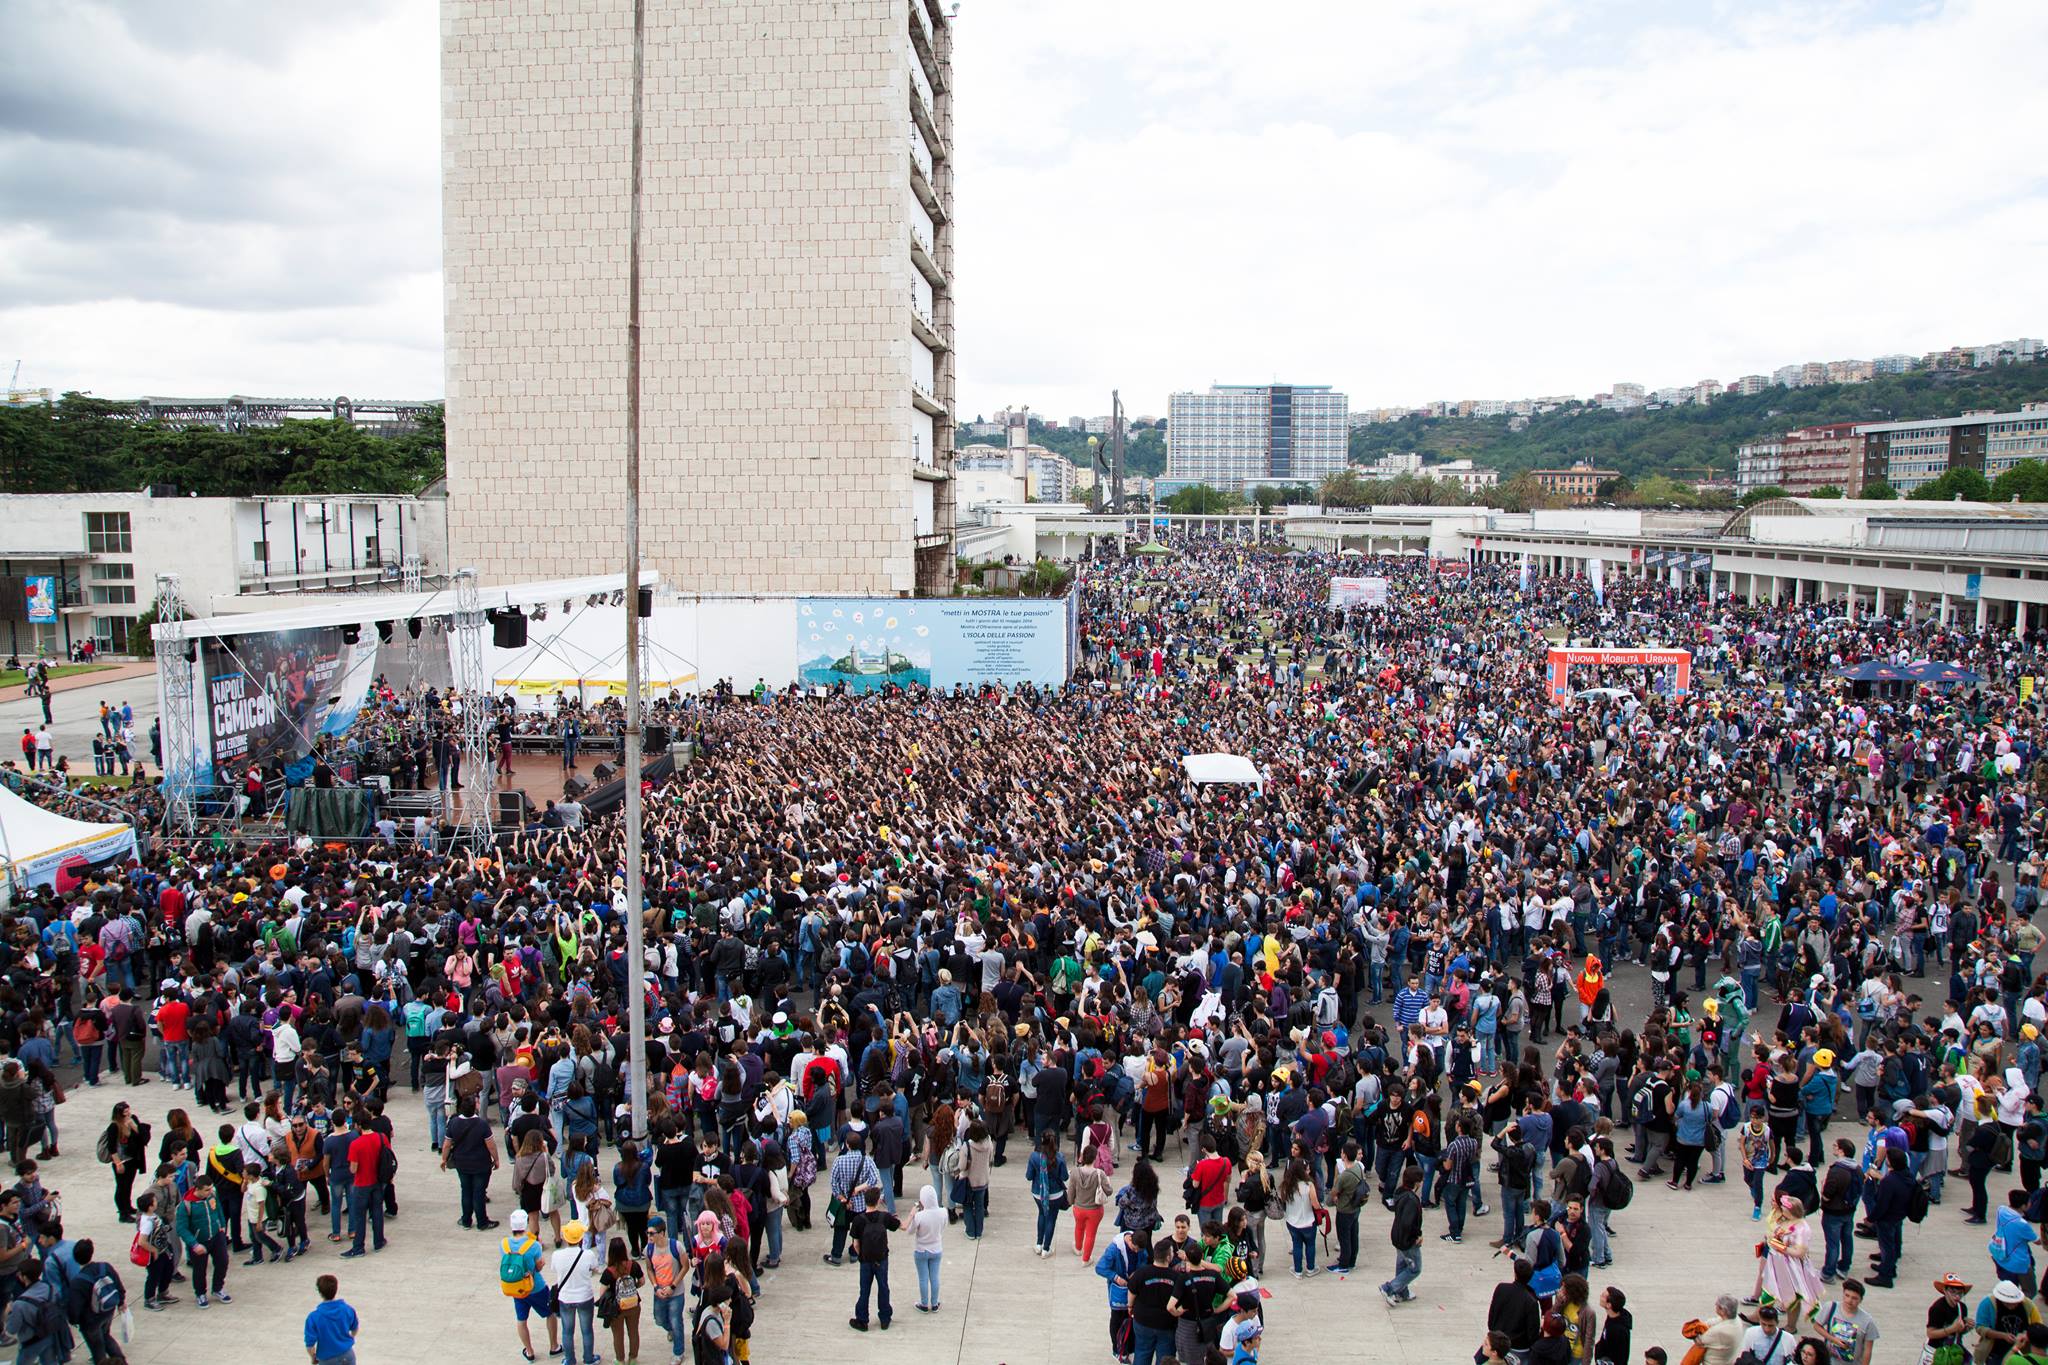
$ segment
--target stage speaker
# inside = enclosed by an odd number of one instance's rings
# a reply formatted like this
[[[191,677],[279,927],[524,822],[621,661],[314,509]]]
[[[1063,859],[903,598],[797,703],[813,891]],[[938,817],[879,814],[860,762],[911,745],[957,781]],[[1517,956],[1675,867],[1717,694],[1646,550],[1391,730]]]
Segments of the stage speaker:
[[[573,775],[566,779],[563,785],[563,794],[565,798],[579,798],[590,789],[591,785],[590,781],[580,775]]]
[[[376,623],[378,635],[381,642],[388,643],[392,641],[394,633],[394,621],[385,620]]]
[[[615,766],[606,762],[601,762],[596,765],[593,775],[596,782],[600,784],[607,783],[612,780],[618,775],[619,769]]]
[[[491,617],[493,628],[493,642],[499,648],[510,649],[524,647],[527,643],[527,618],[516,610],[495,615]]]
[[[642,587],[637,590],[636,599],[637,615],[643,619],[651,618],[653,605],[653,593],[651,587]]]
[[[664,725],[650,725],[645,728],[643,749],[646,754],[657,754],[669,746],[669,728]]]
[[[525,822],[527,803],[525,792],[516,790],[498,792],[498,823],[506,825],[520,825]]]
[[[350,623],[342,626],[341,631],[341,638],[344,643],[352,645],[358,643],[360,638],[360,625],[355,623]]]

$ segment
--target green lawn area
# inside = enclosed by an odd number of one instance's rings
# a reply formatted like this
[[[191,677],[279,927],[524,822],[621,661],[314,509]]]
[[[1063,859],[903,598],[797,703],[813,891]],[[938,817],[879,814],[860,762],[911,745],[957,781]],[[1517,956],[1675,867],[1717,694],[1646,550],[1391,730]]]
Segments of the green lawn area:
[[[53,666],[50,670],[52,680],[111,669],[113,664],[62,664]],[[19,686],[26,681],[25,671],[0,669],[0,687]]]

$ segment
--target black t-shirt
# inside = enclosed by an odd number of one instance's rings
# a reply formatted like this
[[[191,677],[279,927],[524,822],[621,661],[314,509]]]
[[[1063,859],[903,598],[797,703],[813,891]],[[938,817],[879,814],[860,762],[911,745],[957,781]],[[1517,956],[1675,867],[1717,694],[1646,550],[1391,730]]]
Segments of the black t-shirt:
[[[1214,1312],[1217,1299],[1228,1287],[1228,1283],[1219,1268],[1207,1262],[1199,1262],[1182,1271],[1178,1296],[1185,1316],[1194,1319],[1206,1318]]]
[[[516,1153],[527,1132],[537,1130],[542,1133],[545,1145],[551,1152],[555,1146],[553,1130],[547,1120],[537,1112],[529,1114],[523,1112],[513,1119],[507,1130],[508,1151]]]
[[[459,1171],[488,1171],[492,1161],[490,1127],[488,1121],[478,1117],[466,1117],[458,1116],[450,1121],[447,1128],[447,1140],[449,1144],[448,1165]]]
[[[1966,1305],[1959,1303],[1951,1303],[1944,1294],[1935,1300],[1927,1310],[1926,1324],[1929,1341],[1932,1342],[1935,1333],[1950,1326],[1966,1313]],[[1945,1343],[1955,1338],[1943,1338]]]
[[[1167,1267],[1149,1264],[1127,1277],[1131,1298],[1132,1317],[1140,1325],[1159,1331],[1173,1331],[1177,1322],[1167,1305],[1180,1290],[1182,1275]]]

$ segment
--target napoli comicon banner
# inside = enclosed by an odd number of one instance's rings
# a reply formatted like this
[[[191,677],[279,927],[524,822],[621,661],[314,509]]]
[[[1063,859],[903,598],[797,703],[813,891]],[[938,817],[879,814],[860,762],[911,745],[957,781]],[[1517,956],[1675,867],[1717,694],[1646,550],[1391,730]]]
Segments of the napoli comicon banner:
[[[225,782],[254,764],[268,769],[280,765],[295,778],[310,770],[310,757],[317,737],[344,734],[354,723],[373,678],[377,647],[375,635],[352,644],[344,640],[340,626],[207,638],[200,647],[201,676],[195,681],[205,719],[206,748],[202,758],[217,782]]]
[[[890,685],[944,688],[985,683],[1059,685],[1068,677],[1074,620],[1069,599],[902,599],[802,598],[795,605],[797,680],[800,685],[874,692]]]

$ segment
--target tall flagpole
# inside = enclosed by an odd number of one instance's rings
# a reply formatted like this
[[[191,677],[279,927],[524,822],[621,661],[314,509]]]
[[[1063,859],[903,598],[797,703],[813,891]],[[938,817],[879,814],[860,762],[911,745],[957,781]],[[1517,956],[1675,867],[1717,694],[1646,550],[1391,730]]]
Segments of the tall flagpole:
[[[640,298],[645,17],[645,0],[633,0],[629,233],[629,285],[626,372],[627,417],[625,487],[626,513],[626,705],[624,738],[626,906],[626,991],[628,996],[630,1068],[623,1073],[630,1079],[631,1128],[634,1139],[645,1142],[648,1134],[647,1078],[647,1025],[644,983],[642,828],[641,782],[643,755],[640,643],[640,489],[639,444],[641,421],[640,343]]]

